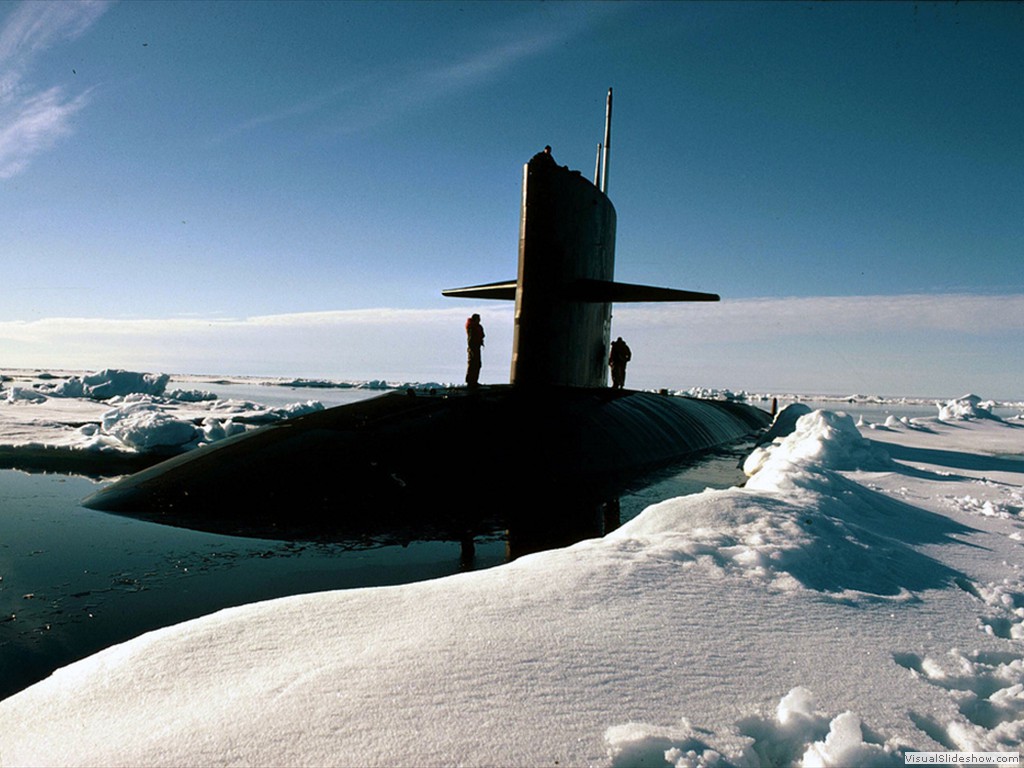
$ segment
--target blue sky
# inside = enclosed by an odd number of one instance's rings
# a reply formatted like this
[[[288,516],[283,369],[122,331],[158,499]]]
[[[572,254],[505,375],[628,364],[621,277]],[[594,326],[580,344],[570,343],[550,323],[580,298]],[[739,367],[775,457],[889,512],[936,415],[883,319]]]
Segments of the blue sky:
[[[618,307],[614,321],[635,349],[630,384],[958,395],[962,386],[992,397],[1023,397],[1024,103],[1024,6],[1016,3],[319,3],[0,3],[0,342],[0,366],[149,367],[172,371],[367,377],[405,374],[441,380],[461,379],[461,317],[478,308],[489,328],[483,380],[506,381],[511,342],[510,308],[441,298],[439,289],[514,277],[522,162],[547,143],[559,162],[592,174],[608,86],[616,90],[609,192],[618,211],[617,279],[718,292],[724,301],[716,307]]]

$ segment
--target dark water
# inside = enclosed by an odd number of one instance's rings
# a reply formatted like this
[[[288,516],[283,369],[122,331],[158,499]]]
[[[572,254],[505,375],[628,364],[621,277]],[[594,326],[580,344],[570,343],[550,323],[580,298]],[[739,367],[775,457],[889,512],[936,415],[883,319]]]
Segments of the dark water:
[[[602,533],[598,528],[570,531],[531,531],[526,543],[502,530],[484,531],[467,547],[458,542],[440,541],[306,543],[237,538],[168,527],[85,509],[78,502],[100,486],[82,477],[0,470],[0,699],[49,675],[54,669],[142,633],[237,605],[305,592],[406,583],[500,565],[513,554],[559,545]],[[653,502],[711,487],[729,487],[743,479],[736,463],[751,449],[749,444],[663,470],[621,496],[618,519],[629,520]]]

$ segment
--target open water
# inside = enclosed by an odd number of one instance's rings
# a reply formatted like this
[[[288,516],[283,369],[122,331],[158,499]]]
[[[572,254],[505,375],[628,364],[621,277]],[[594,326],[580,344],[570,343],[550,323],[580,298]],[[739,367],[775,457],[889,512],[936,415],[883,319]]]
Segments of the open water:
[[[241,604],[314,591],[396,584],[440,577],[468,569],[488,568],[506,562],[512,555],[507,531],[493,530],[477,536],[471,549],[458,542],[436,541],[303,543],[228,537],[159,525],[86,509],[79,502],[102,485],[80,476],[0,470],[0,699],[44,678],[57,668],[139,634]],[[631,519],[651,503],[710,487],[727,487],[743,480],[738,464],[751,448],[750,443],[665,469],[620,498],[619,520]],[[319,390],[240,385],[216,388],[217,395],[277,405],[312,399],[335,405],[379,394],[368,390]],[[531,541],[532,548],[544,548],[544,541]],[[564,544],[564,530],[560,539],[549,546]],[[581,531],[578,538],[596,534]]]

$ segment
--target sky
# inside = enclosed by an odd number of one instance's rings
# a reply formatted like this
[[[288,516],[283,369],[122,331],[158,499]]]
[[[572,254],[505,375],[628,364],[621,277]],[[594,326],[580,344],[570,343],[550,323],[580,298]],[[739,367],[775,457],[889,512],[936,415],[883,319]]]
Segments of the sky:
[[[558,162],[592,175],[609,86],[615,94],[609,193],[617,210],[616,279],[720,293],[718,305],[623,305],[615,307],[612,334],[624,336],[635,351],[627,385],[952,396],[971,391],[994,398],[1024,398],[1024,194],[1024,63],[1024,5],[1017,3],[734,3],[86,2],[0,2],[0,367],[123,367],[176,372],[460,381],[464,370],[464,317],[479,310],[488,333],[482,381],[508,381],[513,317],[509,304],[443,298],[440,289],[515,277],[522,164],[547,143]]]

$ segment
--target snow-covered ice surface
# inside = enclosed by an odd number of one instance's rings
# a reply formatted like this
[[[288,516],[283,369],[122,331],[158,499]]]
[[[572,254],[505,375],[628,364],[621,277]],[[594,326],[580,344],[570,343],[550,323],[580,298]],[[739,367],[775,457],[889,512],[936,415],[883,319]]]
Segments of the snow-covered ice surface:
[[[443,389],[448,386],[434,382],[340,381],[303,379],[231,379],[150,373],[110,369],[90,373],[61,371],[7,371],[0,375],[0,455],[28,454],[72,465],[76,459],[101,466],[104,458],[155,455],[159,457],[179,453],[266,424],[330,406],[369,397],[391,389]],[[844,397],[814,396],[814,401],[842,404],[909,406],[934,412],[934,407],[965,410],[965,414],[950,412],[950,418],[991,416],[995,410],[1021,412],[1024,403],[997,404],[972,395],[946,402],[852,395]],[[714,399],[742,400],[765,405],[774,398],[783,403],[803,399],[797,395],[769,395],[704,388],[695,388],[678,394]],[[224,392],[244,392],[252,397],[220,396]],[[317,400],[304,396],[311,390],[317,390]],[[275,388],[288,394],[284,396],[272,392]]]
[[[45,764],[122,765],[328,764],[333,765],[902,765],[906,750],[1019,750],[1024,739],[1024,434],[1020,421],[984,417],[963,397],[943,417],[856,423],[848,416],[812,410],[748,458],[746,487],[707,491],[661,502],[607,536],[486,570],[407,585],[302,595],[239,607],[150,633],[71,665],[0,704],[0,761],[4,766]]]
[[[183,388],[175,384],[197,383],[230,391],[243,382],[220,379],[172,380],[169,375],[109,369],[93,373],[8,371],[0,384],[0,451],[6,457],[31,456],[37,465],[75,466],[75,461],[101,467],[111,457],[163,456],[181,452],[263,425],[326,407],[321,400],[299,399],[270,406],[250,399],[222,398],[209,389]],[[332,389],[357,392],[340,399],[347,401],[377,394],[388,387],[387,383],[316,382],[319,393]],[[287,387],[292,396],[313,386],[305,380],[261,382]],[[250,381],[248,389],[255,390],[258,385]]]

